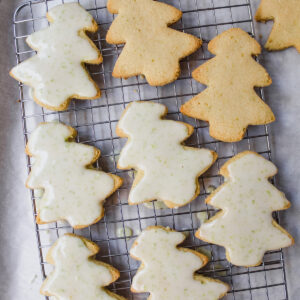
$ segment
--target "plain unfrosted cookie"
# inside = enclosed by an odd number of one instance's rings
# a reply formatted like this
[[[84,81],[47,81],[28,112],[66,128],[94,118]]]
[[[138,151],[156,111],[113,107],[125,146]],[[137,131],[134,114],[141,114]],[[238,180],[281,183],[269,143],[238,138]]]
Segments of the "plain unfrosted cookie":
[[[128,204],[137,204],[154,200],[159,200],[164,202],[168,207],[172,208],[185,205],[194,199],[200,193],[200,187],[198,181],[198,177],[208,169],[216,159],[216,153],[210,150],[190,147],[182,145],[183,141],[187,139],[193,132],[193,127],[189,124],[177,121],[161,119],[167,114],[167,109],[164,105],[152,102],[145,102],[141,101],[130,103],[123,113],[117,126],[117,134],[121,137],[127,137],[128,140],[121,152],[118,163],[118,168],[123,169],[127,169],[134,168],[137,172],[133,185],[129,194]]]
[[[141,261],[142,263],[133,279],[132,283],[131,290],[136,293],[150,292],[150,297],[147,299],[156,300],[184,299],[193,300],[214,300],[222,298],[227,292],[229,288],[228,285],[218,280],[202,276],[194,273],[199,269],[204,267],[208,263],[208,258],[204,255],[190,249],[176,247],[185,240],[185,234],[158,226],[152,226],[144,230],[136,240],[133,245],[130,251],[130,255],[134,258]]]
[[[100,249],[96,244],[85,238],[72,234],[66,234],[60,237],[50,249],[45,260],[54,266],[54,270],[46,279],[43,283],[41,289],[41,294],[48,296],[53,296],[58,300],[80,300],[84,299],[91,300],[124,300],[126,299],[103,288],[119,278],[120,274],[118,270],[107,264],[99,261],[94,258]]]
[[[275,118],[269,106],[261,100],[254,90],[254,87],[261,87],[270,85],[272,81],[266,70],[253,59],[251,55],[258,55],[261,51],[260,45],[244,31],[238,28],[234,28],[226,31],[214,38],[208,45],[208,50],[216,56],[194,70],[192,74],[193,78],[199,82],[208,86],[205,90],[181,106],[181,112],[185,115],[209,122],[209,129],[210,135],[216,139],[227,142],[234,142],[242,139],[247,129],[248,125],[259,125],[273,122]]]
[[[11,70],[10,75],[19,81],[33,88],[33,97],[36,102],[47,109],[61,111],[67,108],[71,98],[84,99],[97,99],[100,95],[100,91],[96,84],[91,78],[86,70],[84,63],[93,64],[100,64],[102,61],[102,57],[98,49],[88,37],[85,31],[96,32],[98,28],[97,24],[91,15],[77,3],[69,3],[56,6],[47,12],[47,18],[50,23],[50,27],[31,34],[26,40],[27,44],[33,49],[37,51],[38,54],[26,60],[15,67]]]
[[[107,7],[110,12],[118,15],[110,27],[106,37],[107,42],[111,44],[125,44],[125,45],[116,63],[112,74],[113,76],[126,79],[132,76],[143,74],[146,78],[149,84],[155,86],[161,86],[171,82],[177,79],[180,73],[180,68],[179,61],[197,50],[201,45],[201,40],[189,34],[183,33],[168,27],[170,25],[178,21],[182,15],[181,11],[167,4],[151,0],[108,0]]]
[[[206,200],[207,203],[221,210],[213,217],[204,223],[196,233],[196,237],[205,241],[225,247],[227,260],[235,265],[248,267],[259,265],[262,261],[265,252],[271,250],[275,250],[292,245],[294,242],[293,238],[272,218],[272,212],[274,211],[287,209],[290,205],[289,201],[285,198],[284,194],[275,188],[267,179],[277,174],[277,170],[274,164],[263,157],[254,152],[246,151],[237,155],[228,161],[221,169],[220,174],[227,178],[226,182],[212,193]]]
[[[44,191],[40,200],[37,200],[37,208],[38,212],[37,221],[38,224],[53,222],[59,220],[67,220],[73,228],[78,228],[86,227],[99,221],[104,216],[103,201],[110,195],[122,184],[122,179],[116,175],[108,174],[102,171],[94,169],[90,166],[100,157],[100,150],[91,146],[77,143],[73,141],[76,136],[76,132],[73,128],[57,122],[53,123],[41,123],[33,132],[30,137],[26,147],[26,153],[35,158],[32,168],[26,183],[27,187],[33,189],[43,189]]]
[[[254,18],[258,21],[267,22],[265,21],[274,20],[273,28],[269,37],[265,45],[268,50],[279,50],[284,49],[290,47],[295,47],[300,53],[300,5],[299,0],[262,0]]]

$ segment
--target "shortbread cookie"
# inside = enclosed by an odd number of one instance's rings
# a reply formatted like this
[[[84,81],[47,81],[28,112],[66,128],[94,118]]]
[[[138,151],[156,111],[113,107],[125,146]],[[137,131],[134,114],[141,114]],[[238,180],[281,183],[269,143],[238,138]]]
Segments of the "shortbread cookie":
[[[274,25],[270,35],[265,45],[268,50],[279,50],[284,49],[290,47],[295,47],[300,53],[300,5],[299,0],[262,0],[254,18],[258,21],[267,22],[265,21],[274,20]]]
[[[91,146],[73,142],[77,132],[73,128],[57,122],[58,123],[41,123],[34,131],[31,135],[26,148],[26,153],[35,158],[34,164],[27,180],[26,187],[33,189],[44,189],[43,197],[37,201],[37,211],[38,209],[37,222],[38,224],[53,222],[59,220],[67,220],[73,228],[79,228],[85,227],[97,222],[103,217],[104,211],[102,204],[106,198],[114,192],[122,183],[122,179],[118,176],[106,173],[92,168],[91,165],[100,157],[100,150]]]
[[[53,7],[47,14],[47,18],[51,24],[48,28],[41,30],[30,35],[26,40],[27,44],[33,49],[37,51],[38,54],[26,60],[15,67],[11,70],[10,75],[19,81],[33,88],[33,99],[40,105],[48,109],[61,111],[67,108],[71,98],[84,99],[97,99],[100,95],[100,91],[96,84],[91,78],[87,72],[84,63],[93,64],[100,64],[102,61],[102,57],[98,49],[88,37],[85,31],[96,32],[98,27],[97,24],[91,15],[77,3],[69,3]]]
[[[118,15],[110,27],[106,37],[107,42],[111,44],[126,44],[115,65],[112,76],[126,79],[132,76],[143,74],[150,85],[157,86],[161,86],[169,83],[177,79],[180,73],[180,68],[179,61],[197,50],[201,45],[201,40],[189,34],[183,33],[168,27],[170,25],[178,21],[182,15],[181,11],[167,4],[151,0],[108,0],[107,5],[109,12]]]
[[[170,120],[161,119],[167,114],[167,109],[164,105],[152,102],[141,102],[131,102],[125,110],[117,126],[117,134],[121,137],[128,137],[129,139],[127,143],[121,151],[118,163],[118,168],[123,169],[135,168],[137,172],[128,200],[129,204],[137,204],[154,200],[158,200],[162,201],[170,208],[174,208],[185,205],[194,199],[200,193],[200,187],[198,181],[198,177],[208,169],[216,159],[217,155],[212,150],[188,147],[181,144],[193,133],[193,127],[186,123]]]
[[[194,273],[199,269],[204,267],[207,263],[208,259],[205,255],[190,249],[176,247],[185,240],[185,234],[157,226],[152,226],[143,231],[134,243],[130,251],[130,255],[134,258],[141,261],[142,263],[133,279],[131,288],[132,292],[139,293],[150,292],[150,297],[147,299],[156,300],[183,299],[194,300],[214,300],[222,298],[227,292],[229,288],[228,285],[218,280],[202,276]]]
[[[214,38],[208,45],[208,50],[217,56],[205,63],[193,71],[192,75],[194,79],[208,86],[205,90],[190,100],[181,107],[181,112],[185,115],[209,122],[209,129],[210,135],[216,139],[227,142],[234,142],[242,139],[246,131],[248,125],[259,125],[273,122],[275,118],[269,106],[262,101],[253,88],[271,85],[272,81],[266,70],[253,59],[251,55],[258,55],[261,51],[260,45],[244,31],[238,28],[234,28],[226,31]]]
[[[91,300],[124,300],[126,299],[105,289],[104,287],[117,280],[120,275],[118,270],[107,264],[99,261],[94,258],[100,249],[96,244],[85,238],[72,234],[66,234],[60,237],[50,249],[46,258],[47,262],[54,265],[54,270],[45,280],[41,288],[41,294],[48,296],[53,296],[58,300],[80,300],[84,299]]]
[[[274,250],[292,245],[294,242],[293,238],[281,227],[275,221],[272,217],[272,212],[274,211],[287,209],[290,205],[289,201],[285,198],[284,194],[275,188],[268,180],[269,177],[274,176],[277,172],[275,165],[261,156],[254,152],[246,151],[237,155],[228,161],[221,169],[220,173],[227,179],[225,183],[217,189],[206,199],[206,203],[223,210],[216,214],[213,218],[204,223],[196,233],[198,238],[211,243],[220,245],[226,248],[226,256],[228,261],[237,266],[256,266],[261,263],[265,252],[270,250]]]

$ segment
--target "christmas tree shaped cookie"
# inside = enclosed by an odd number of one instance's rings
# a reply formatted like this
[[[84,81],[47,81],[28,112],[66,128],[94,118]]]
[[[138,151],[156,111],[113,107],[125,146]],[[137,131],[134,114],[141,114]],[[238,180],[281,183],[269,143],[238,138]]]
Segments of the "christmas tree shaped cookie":
[[[47,223],[59,220],[66,220],[75,228],[81,228],[97,222],[103,217],[104,211],[102,204],[106,198],[114,192],[122,183],[121,178],[115,175],[109,174],[92,168],[91,165],[100,157],[100,150],[91,146],[76,143],[72,141],[76,137],[76,132],[73,128],[60,123],[41,123],[34,131],[31,135],[26,147],[27,154],[34,157],[35,161],[26,183],[27,187],[33,189],[43,189],[44,191],[42,198],[37,203],[38,214],[37,219],[37,223]]]
[[[58,300],[80,300],[84,299],[91,300],[124,300],[126,299],[103,288],[119,278],[119,271],[109,265],[94,259],[94,257],[100,250],[96,244],[85,238],[71,234],[66,234],[60,237],[50,249],[46,258],[47,262],[54,265],[54,270],[45,280],[41,288],[41,294],[48,296],[53,296]]]
[[[290,47],[295,47],[300,53],[300,9],[299,0],[262,0],[258,9],[255,16],[255,20],[265,22],[269,20],[274,20],[274,25],[270,35],[265,45],[268,50],[279,50],[284,49]]]
[[[201,149],[184,146],[182,142],[188,138],[193,132],[193,127],[186,123],[170,120],[161,119],[167,114],[167,108],[161,104],[150,102],[133,102],[128,105],[121,118],[117,126],[117,134],[121,137],[128,137],[129,139],[127,143],[121,152],[118,163],[118,168],[123,169],[135,168],[137,172],[132,188],[129,195],[129,204],[137,204],[154,200],[159,200],[164,202],[168,207],[173,208],[185,205],[194,199],[200,192],[198,177],[208,169],[212,165],[215,160],[217,155],[212,151],[205,149]]]
[[[227,259],[234,265],[243,266],[256,266],[260,264],[266,251],[274,250],[292,245],[294,241],[292,237],[281,227],[275,221],[272,217],[272,212],[274,211],[287,209],[290,205],[289,201],[285,198],[284,194],[275,188],[268,180],[268,178],[275,175],[277,171],[276,167],[272,163],[256,153],[248,150],[237,155],[228,161],[221,169],[220,173],[228,180],[208,197],[206,201],[209,204],[222,210],[213,217],[204,223],[196,233],[196,235],[199,239],[225,247]]]
[[[83,63],[96,64],[102,63],[102,57],[99,51],[85,33],[87,31],[96,32],[98,27],[92,16],[77,3],[70,3],[56,6],[47,13],[47,18],[51,24],[48,28],[41,30],[30,35],[26,41],[31,48],[37,51],[38,54],[26,60],[15,67],[11,70],[10,75],[19,81],[33,88],[33,98],[38,104],[51,110],[63,110],[67,108],[71,98],[84,99],[97,99],[100,95],[100,91],[87,72]]]
[[[136,293],[150,292],[150,296],[148,299],[154,300],[177,299],[200,300],[214,300],[222,298],[228,292],[228,285],[218,280],[204,277],[194,273],[199,269],[204,267],[208,263],[208,258],[198,252],[185,248],[180,248],[176,246],[185,240],[185,234],[161,227],[152,226],[143,231],[134,243],[130,251],[130,255],[134,258],[142,262],[141,266],[134,277],[132,283],[131,290]]]
[[[112,75],[119,78],[128,78],[136,75],[143,74],[146,78],[149,84],[155,86],[161,86],[169,83],[177,79],[180,73],[179,61],[197,50],[201,45],[201,40],[189,34],[183,33],[168,27],[169,25],[178,21],[181,17],[182,13],[176,8],[161,2],[150,0],[108,0],[107,5],[109,12],[118,15],[110,27],[106,37],[107,42],[111,44],[126,44],[115,65]]]
[[[208,50],[217,56],[197,68],[192,74],[194,79],[208,86],[205,90],[190,100],[181,107],[181,112],[185,115],[209,122],[209,129],[210,135],[216,139],[227,142],[232,142],[242,140],[248,125],[255,125],[266,124],[274,121],[275,119],[271,110],[260,98],[252,88],[266,86],[271,84],[271,79],[266,70],[253,59],[251,55],[258,55],[261,51],[260,45],[244,31],[238,28],[234,28],[226,31],[214,38],[208,45]]]

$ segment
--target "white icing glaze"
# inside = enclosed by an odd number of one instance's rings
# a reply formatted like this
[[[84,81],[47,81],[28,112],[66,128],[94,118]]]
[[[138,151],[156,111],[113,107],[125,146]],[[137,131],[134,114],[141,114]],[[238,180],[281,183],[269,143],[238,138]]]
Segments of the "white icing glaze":
[[[73,134],[71,128],[61,123],[41,123],[34,131],[31,135],[27,147],[27,151],[36,158],[27,182],[27,186],[32,189],[41,188],[45,190],[42,197],[39,201],[39,217],[42,222],[50,222],[65,218],[72,226],[87,226],[103,215],[103,209],[101,203],[109,195],[114,191],[114,179],[110,175],[98,170],[87,169],[86,165],[90,164],[95,156],[95,148],[91,146],[65,141]]]
[[[41,289],[42,294],[49,294],[53,296],[58,300],[80,300],[84,299],[91,300],[115,300],[116,298],[106,293],[103,287],[109,285],[114,279],[108,267],[89,259],[90,256],[96,254],[89,250],[86,246],[82,239],[76,236],[70,235],[61,236],[51,249],[51,259],[55,267],[53,272],[48,276]]]
[[[140,178],[134,184],[129,195],[129,204],[135,204],[156,199],[164,201],[167,206],[172,207],[176,207],[185,205],[193,199],[196,193],[197,187],[196,183],[197,177],[207,169],[212,164],[214,160],[212,152],[206,149],[201,149],[183,146],[181,142],[188,137],[188,128],[185,123],[161,119],[165,112],[166,106],[151,102],[132,102],[125,111],[118,124],[117,132],[130,138],[124,148],[122,149],[118,163],[118,167],[122,169],[135,168],[140,171]]]
[[[82,65],[82,62],[95,62],[100,63],[102,58],[96,47],[92,47],[91,42],[86,38],[79,34],[79,30],[86,29],[93,27],[93,17],[79,5],[76,3],[68,3],[70,4],[59,5],[55,7],[48,12],[48,17],[52,24],[47,28],[34,33],[29,36],[26,41],[32,48],[38,51],[38,54],[28,59],[12,69],[11,75],[20,81],[34,88],[34,97],[40,104],[53,109],[57,109],[66,102],[67,99],[72,96],[80,98],[92,98],[97,96],[98,92],[94,82],[91,81],[85,69]]]
[[[265,252],[269,250],[273,250],[288,246],[292,244],[292,239],[281,227],[280,230],[278,225],[274,226],[275,222],[272,218],[272,211],[284,209],[288,207],[289,203],[282,192],[278,191],[268,180],[267,178],[275,175],[277,171],[274,164],[253,152],[244,152],[235,157],[226,164],[221,170],[221,174],[226,176],[228,171],[229,180],[213,193],[208,200],[209,205],[210,204],[223,210],[213,218],[204,223],[196,234],[200,238],[209,242],[224,246],[227,252],[227,257],[229,261],[236,265],[243,266],[253,266],[260,263]]]
[[[227,290],[227,285],[219,281],[204,277],[199,275],[195,276],[194,272],[204,266],[202,259],[194,253],[186,249],[180,250],[175,247],[185,239],[185,234],[172,231],[157,227],[150,227],[142,232],[129,252],[133,257],[142,261],[142,266],[134,277],[132,284],[132,290],[136,292],[150,292],[151,296],[147,299],[156,300],[181,300],[185,299],[192,300],[212,300],[219,299]]]

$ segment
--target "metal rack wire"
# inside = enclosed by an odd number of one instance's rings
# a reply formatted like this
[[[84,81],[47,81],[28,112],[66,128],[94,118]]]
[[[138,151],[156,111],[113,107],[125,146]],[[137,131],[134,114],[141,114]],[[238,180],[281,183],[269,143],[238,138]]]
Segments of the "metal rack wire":
[[[146,299],[146,295],[131,295],[130,290],[131,280],[138,267],[138,263],[129,256],[128,252],[134,239],[141,230],[150,225],[161,225],[170,227],[187,233],[187,239],[184,246],[197,249],[211,255],[210,263],[199,273],[223,280],[231,285],[231,292],[223,299],[266,299],[281,300],[288,299],[283,254],[281,250],[266,253],[262,266],[248,268],[234,267],[226,261],[224,250],[219,247],[205,243],[195,238],[194,234],[200,224],[196,214],[205,211],[209,217],[214,213],[214,209],[205,205],[204,200],[208,193],[207,188],[211,185],[218,186],[223,180],[218,174],[219,168],[226,160],[242,150],[252,149],[271,160],[271,153],[267,126],[250,127],[243,141],[233,144],[216,141],[209,136],[207,123],[189,119],[179,113],[179,106],[205,88],[191,78],[191,71],[212,56],[207,50],[207,44],[214,36],[231,27],[240,27],[255,37],[250,4],[250,0],[165,0],[183,11],[183,18],[172,27],[202,38],[204,42],[201,49],[181,62],[182,74],[176,82],[163,87],[150,87],[142,77],[136,77],[125,80],[113,78],[111,74],[114,64],[123,47],[106,44],[105,35],[113,19],[106,9],[106,0],[79,0],[80,4],[92,14],[99,24],[99,31],[91,37],[101,51],[104,58],[103,65],[88,67],[94,79],[102,90],[102,98],[91,101],[73,100],[66,111],[54,112],[41,108],[32,100],[30,89],[23,84],[19,84],[21,109],[25,144],[31,132],[39,122],[57,119],[70,125],[78,130],[77,142],[92,144],[100,149],[102,154],[96,165],[107,172],[117,174],[124,178],[124,185],[106,201],[104,218],[98,223],[83,230],[76,230],[75,233],[86,236],[100,245],[99,258],[118,268],[121,274],[119,280],[111,285],[112,290],[130,299]],[[205,147],[216,151],[219,157],[214,166],[199,179],[202,187],[199,197],[187,206],[177,209],[159,209],[153,204],[152,209],[141,205],[128,207],[127,198],[133,177],[133,171],[121,171],[116,168],[116,160],[125,141],[116,136],[115,127],[120,115],[127,103],[136,100],[146,100],[157,101],[166,105],[169,109],[168,118],[185,121],[195,126],[195,132],[186,144],[198,147]],[[16,9],[13,22],[17,64],[36,53],[25,44],[26,37],[33,32],[49,25],[44,15],[51,7],[64,2],[73,2],[64,0],[27,1]],[[45,256],[52,243],[65,232],[75,232],[67,223],[59,222],[46,225],[35,225],[40,256],[42,274],[45,279],[51,268],[45,261]],[[133,237],[118,236],[115,230],[127,227],[133,229]],[[36,203],[40,196],[38,191],[32,191],[31,195],[34,214],[36,216]],[[27,157],[28,172],[33,162],[31,158]],[[263,89],[257,91],[263,99]]]

